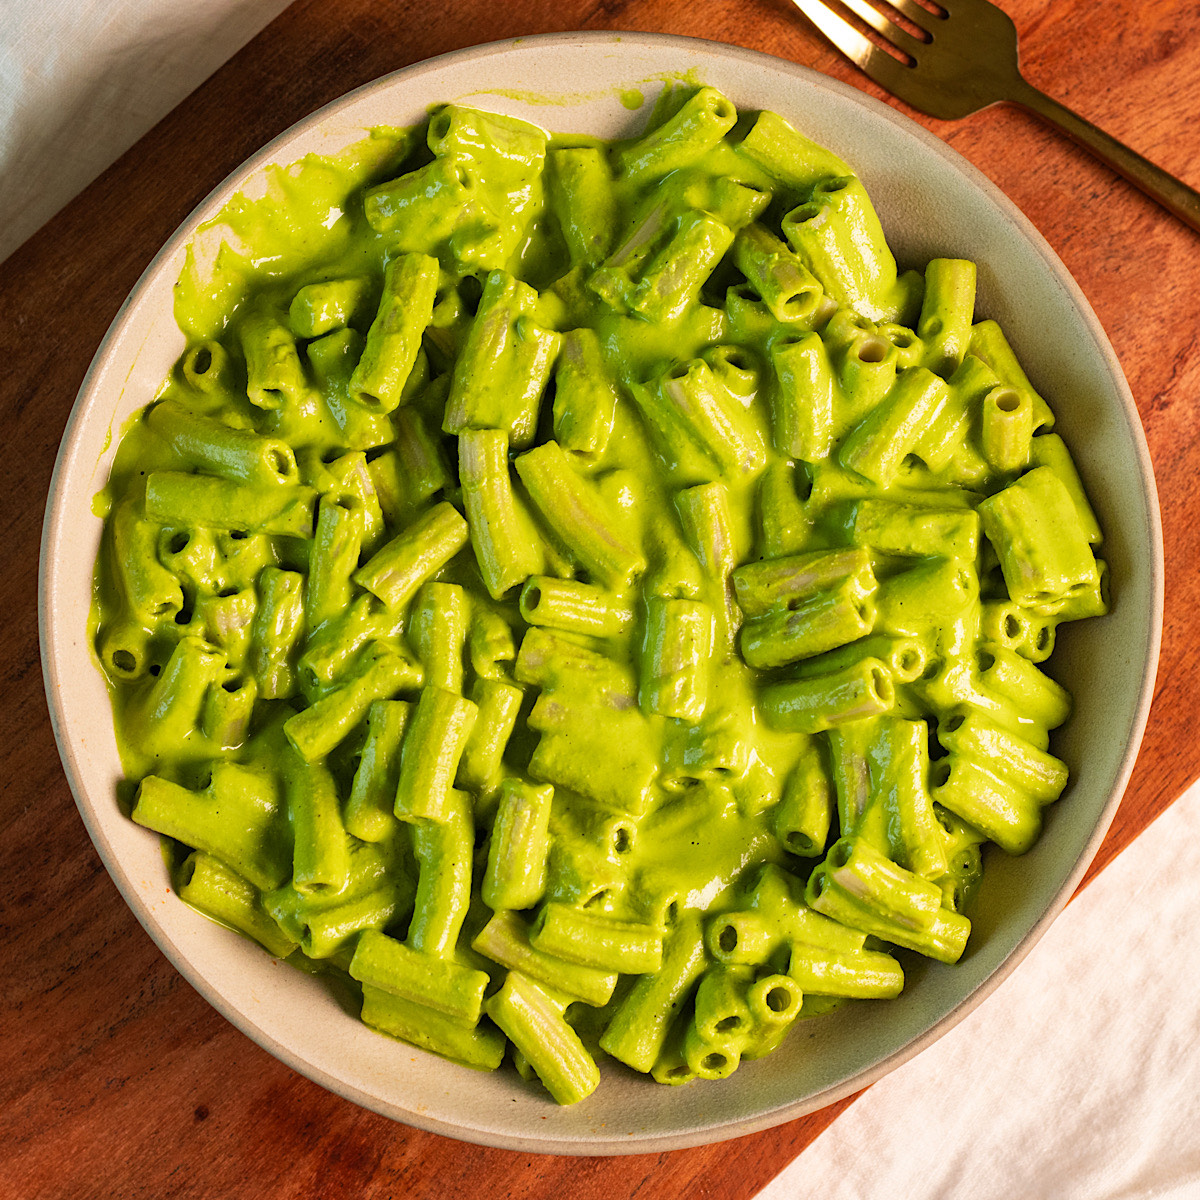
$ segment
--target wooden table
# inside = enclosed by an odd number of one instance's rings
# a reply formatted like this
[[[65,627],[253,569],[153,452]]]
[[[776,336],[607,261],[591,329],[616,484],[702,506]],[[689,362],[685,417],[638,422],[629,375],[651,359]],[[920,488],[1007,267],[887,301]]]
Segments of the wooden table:
[[[221,1019],[167,964],[120,898],[87,838],[62,774],[47,715],[38,656],[35,587],[42,509],[58,441],[89,360],[118,307],[155,251],[199,199],[246,156],[300,117],[362,82],[437,53],[515,35],[576,29],[630,29],[702,36],[758,49],[820,70],[882,96],[780,0],[449,0],[440,3],[299,0],[0,268],[0,419],[7,445],[0,524],[2,814],[0,1113],[0,1197],[260,1197],[357,1196],[558,1198],[750,1197],[830,1123],[845,1103],[727,1145],[623,1159],[564,1159],[482,1149],[409,1129],[349,1104],[284,1067]],[[1047,237],[1092,302],[1126,370],[1149,437],[1162,499],[1167,561],[1166,621],[1156,701],[1134,779],[1092,871],[1108,862],[1200,773],[1200,672],[1188,665],[1200,630],[1200,404],[1200,240],[1056,133],[1012,107],[998,107],[956,124],[918,118],[996,181]],[[1200,6],[1193,0],[1115,0],[1099,9],[1085,0],[1002,0],[1019,28],[1028,77],[1195,186],[1200,184]]]

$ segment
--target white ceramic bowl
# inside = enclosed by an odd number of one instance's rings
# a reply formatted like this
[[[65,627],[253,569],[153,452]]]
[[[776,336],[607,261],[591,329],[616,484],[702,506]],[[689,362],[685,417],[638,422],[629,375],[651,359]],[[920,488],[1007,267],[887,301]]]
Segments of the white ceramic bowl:
[[[1138,416],[1115,355],[1079,288],[1031,224],[978,171],[915,124],[851,88],[781,60],[715,43],[673,37],[602,33],[533,37],[449,54],[368,84],[291,128],[226,180],[199,206],[152,262],[109,330],[84,381],[59,452],[44,529],[41,586],[42,653],[50,709],[65,769],[89,832],[124,898],[168,958],[213,1005],[253,1039],[300,1072],[357,1103],[415,1126],[464,1139],[530,1151],[599,1154],[666,1150],[741,1135],[797,1117],[865,1086],[934,1040],[975,1006],[1028,951],[1069,897],[1107,828],[1129,775],[1144,727],[1158,654],[1162,606],[1161,534],[1152,470]],[[741,109],[775,109],[850,162],[862,176],[901,263],[917,265],[935,256],[967,256],[979,262],[978,312],[1000,319],[1035,383],[1050,400],[1087,483],[1105,531],[1116,601],[1110,616],[1063,629],[1051,669],[1077,697],[1076,714],[1054,740],[1073,777],[1036,847],[1023,858],[990,857],[969,951],[955,967],[926,963],[909,970],[909,985],[898,1001],[854,1006],[797,1028],[781,1051],[743,1067],[727,1081],[666,1089],[611,1063],[596,1094],[576,1107],[561,1109],[509,1072],[478,1074],[379,1036],[346,1013],[318,981],[279,964],[245,941],[194,913],[171,893],[157,837],[121,816],[114,798],[119,768],[105,686],[89,652],[87,625],[92,569],[101,530],[91,500],[106,480],[116,437],[127,416],[150,399],[185,345],[172,317],[172,290],[193,232],[264,166],[337,150],[372,126],[417,123],[431,103],[454,99],[511,113],[553,130],[616,136],[635,131],[646,117],[621,105],[620,89],[640,89],[650,103],[667,76],[688,71],[727,93]]]

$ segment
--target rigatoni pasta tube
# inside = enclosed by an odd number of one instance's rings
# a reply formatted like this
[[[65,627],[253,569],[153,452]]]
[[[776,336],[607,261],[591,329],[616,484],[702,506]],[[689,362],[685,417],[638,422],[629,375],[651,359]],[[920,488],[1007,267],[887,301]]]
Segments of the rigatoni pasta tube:
[[[528,285],[499,270],[487,276],[479,306],[455,366],[443,421],[443,431],[457,434],[467,429],[492,428],[506,430],[513,448],[523,448],[533,443],[540,403],[559,346],[560,335],[535,323],[532,312],[538,295]]]
[[[940,558],[931,558],[887,578],[876,592],[878,631],[900,637],[919,638],[935,621],[945,623],[960,614],[967,612],[978,596],[978,583],[972,565],[963,560]]]
[[[549,823],[553,789],[550,785],[536,786],[510,777],[502,782],[482,887],[483,900],[494,910],[532,908],[541,898],[545,887],[546,863],[549,846]]]
[[[252,624],[257,604],[255,591],[249,587],[237,589],[231,586],[223,589],[223,594],[197,596],[191,622],[205,640],[223,653],[227,669],[236,671],[243,666],[249,646]]]
[[[207,688],[217,679],[225,660],[214,647],[194,636],[186,636],[177,642],[160,674],[129,714],[131,732],[145,752],[154,755],[165,755],[179,752],[199,721]]]
[[[471,700],[477,707],[477,712],[459,762],[457,777],[458,786],[474,791],[481,799],[490,798],[499,784],[504,752],[515,725],[523,697],[521,689],[497,679],[477,677],[471,687]]]
[[[223,682],[210,685],[205,694],[200,717],[200,731],[212,744],[225,750],[236,749],[244,744],[249,728],[254,704],[257,698],[257,689],[254,679],[234,675]]]
[[[969,347],[975,298],[977,268],[970,260],[937,258],[926,265],[924,292],[917,332],[924,346],[924,365],[941,377],[948,378],[961,363]]]
[[[896,314],[896,262],[885,241],[879,219],[860,181],[851,174],[818,182],[808,202],[784,216],[782,224],[783,234],[824,288],[835,300],[872,319],[889,318]]]
[[[903,991],[904,977],[901,965],[890,955],[881,951],[861,950],[833,951],[795,941],[790,947],[787,972],[805,994],[863,999],[892,999]]]
[[[315,389],[324,395],[326,406],[335,426],[347,445],[356,449],[365,449],[383,446],[392,437],[393,429],[385,414],[369,411],[348,397],[349,380],[361,355],[365,340],[356,328],[339,328],[308,344],[306,354],[314,376]]]
[[[831,880],[825,868],[821,865],[810,876],[806,891],[806,899],[811,908],[839,922],[939,961],[950,963],[957,962],[964,951],[972,924],[966,917],[940,907],[929,926],[922,928],[891,921]]]
[[[1003,778],[972,755],[953,753],[935,765],[933,797],[939,804],[979,830],[1009,854],[1021,854],[1030,848],[1041,830],[1041,803],[1009,778]]]
[[[740,231],[733,245],[734,261],[778,321],[809,321],[815,315],[823,293],[819,282],[788,247],[761,225],[751,224]]]
[[[349,382],[349,395],[370,411],[389,413],[398,407],[421,345],[421,337],[431,318],[440,269],[436,259],[424,254],[403,254],[389,260],[383,273],[383,291],[376,315],[368,332],[365,346]]]
[[[521,508],[513,492],[508,457],[508,434],[500,429],[463,430],[458,439],[459,471],[472,548],[489,593],[495,600],[542,569],[543,560],[537,532],[527,514]]]
[[[530,931],[530,940],[535,949],[597,969],[639,974],[655,971],[661,966],[663,930],[654,926],[618,920],[598,912],[551,902],[542,907]]]
[[[751,666],[761,670],[778,667],[820,654],[863,637],[871,630],[875,616],[874,605],[861,592],[852,579],[835,588],[812,597],[793,609],[774,612],[755,618],[743,625],[739,641],[743,658]]]
[[[452,788],[461,756],[478,711],[474,703],[453,692],[438,687],[426,687],[422,692],[405,734],[401,755],[401,765],[395,800],[395,815],[405,820],[424,819],[436,821],[446,820],[453,806]]]
[[[887,920],[919,929],[929,929],[941,905],[941,891],[936,885],[897,864],[862,840],[845,836],[832,847],[825,861],[825,868],[831,881],[862,903],[868,905]]]
[[[1046,402],[1033,386],[1017,359],[999,324],[993,320],[983,320],[972,327],[969,344],[970,354],[976,357],[989,367],[1000,382],[1026,392],[1031,396],[1034,408],[1034,431],[1052,429],[1055,423],[1054,414]]]
[[[588,1095],[599,1085],[599,1070],[577,1034],[566,1021],[561,1010],[541,987],[518,972],[510,971],[499,991],[485,1003],[487,1013],[508,1036],[530,1063],[543,1084],[560,1105],[574,1104]]]
[[[853,666],[824,676],[770,685],[762,690],[760,705],[767,723],[773,728],[794,732],[814,733],[889,711],[895,703],[895,690],[890,674],[878,659],[867,658]]]
[[[394,803],[399,774],[401,744],[413,707],[407,702],[395,700],[375,700],[368,709],[367,734],[345,809],[346,830],[363,841],[378,842],[388,837],[395,829]]]
[[[419,686],[422,678],[421,668],[385,643],[375,643],[362,652],[352,672],[336,687],[322,696],[309,707],[288,718],[284,723],[284,731],[289,741],[306,761],[314,762],[322,758],[341,742],[366,715],[372,701],[391,698],[401,691]]]
[[[146,674],[150,664],[150,638],[144,628],[132,618],[115,620],[97,631],[96,650],[103,669],[110,679],[130,681],[141,678]]]
[[[572,962],[534,948],[530,943],[528,926],[517,913],[509,911],[498,911],[471,943],[474,950],[504,967],[518,971],[559,993],[598,1007],[605,1005],[611,997],[617,981],[617,973]]]
[[[392,995],[369,985],[363,985],[362,1021],[372,1028],[475,1069],[492,1071],[498,1068],[503,1059],[506,1042],[504,1035],[491,1023],[482,1023],[474,1028],[467,1028],[436,1011]]]
[[[808,462],[817,462],[828,454],[833,443],[837,384],[823,340],[815,333],[782,336],[771,347],[771,358],[775,379],[772,405],[773,439],[776,450],[782,454]]]
[[[309,569],[305,587],[305,619],[309,630],[315,630],[327,620],[338,615],[348,607],[351,599],[351,576],[357,568],[364,532],[364,515],[362,505],[351,497],[334,498],[326,494],[321,498],[313,541],[309,555]]]
[[[777,608],[790,608],[840,584],[848,578],[854,578],[864,595],[876,586],[869,554],[861,548],[846,548],[773,558],[740,566],[731,575],[739,607],[747,617],[761,616]]]
[[[564,689],[579,692],[581,701],[590,706],[598,704],[616,709],[626,708],[635,697],[636,690],[632,671],[624,663],[559,635],[535,626],[525,632],[516,663],[515,676],[520,683],[536,685],[544,690],[553,691]]]
[[[1062,438],[1056,434],[1045,434],[1032,440],[1030,448],[1030,462],[1033,467],[1044,466],[1050,468],[1063,484],[1071,498],[1081,527],[1090,546],[1098,546],[1102,541],[1102,533],[1073,459]]]
[[[584,328],[570,331],[564,335],[555,371],[555,393],[553,405],[553,428],[555,440],[567,450],[599,455],[606,447],[613,430],[618,400],[617,388],[606,367],[598,338],[594,331]]]
[[[349,844],[340,813],[336,785],[328,768],[293,756],[288,761],[285,777],[287,808],[294,841],[292,885],[298,892],[309,893],[342,890],[348,881],[350,862]]]
[[[705,944],[711,956],[719,963],[757,965],[767,962],[779,943],[782,933],[777,913],[766,914],[754,911],[736,911],[717,915],[709,919],[705,928]]]
[[[285,959],[298,945],[262,908],[259,889],[215,857],[201,851],[193,851],[181,864],[178,894],[188,904],[225,925],[253,939],[276,958]]]
[[[683,1044],[683,1055],[688,1069],[694,1077],[710,1080],[724,1079],[733,1073],[740,1064],[741,1051],[747,1040],[745,1035],[719,1035],[718,1042],[703,1038],[692,1021],[686,1028]]]
[[[469,525],[450,504],[443,502],[432,507],[402,533],[382,547],[366,564],[354,573],[353,579],[389,606],[396,609],[411,599],[422,583],[443,567],[468,541]]]
[[[247,395],[251,403],[264,410],[279,410],[287,403],[296,404],[302,400],[307,387],[294,336],[277,318],[267,312],[255,312],[242,319],[239,333],[246,364],[247,380]]]
[[[984,532],[995,547],[1011,598],[1024,606],[1059,603],[1094,584],[1097,576],[1096,563],[1071,496],[1061,479],[1048,467],[1037,467],[979,505]]]
[[[765,111],[760,113],[738,147],[739,153],[750,159],[797,196],[810,194],[814,185],[825,178],[844,176],[850,172],[847,164],[831,151],[817,144],[799,132],[787,121],[776,113]]]
[[[887,486],[893,481],[906,455],[910,452],[924,428],[933,420],[946,401],[948,391],[945,383],[926,369],[918,367],[902,373],[886,399],[870,412],[850,433],[840,447],[838,457],[844,466],[880,485]]]
[[[900,367],[899,355],[890,340],[873,331],[864,331],[854,335],[842,351],[833,357],[836,364],[836,380],[840,392],[835,410],[837,434],[854,424],[878,405],[893,387]]]
[[[559,444],[550,441],[516,458],[516,469],[535,505],[580,563],[595,579],[614,589],[622,588],[645,567],[645,561],[635,540],[627,535],[592,482],[576,473]]]
[[[572,265],[596,264],[608,255],[615,234],[614,221],[616,210],[613,193],[613,180],[607,157],[601,147],[556,147],[548,152],[548,199],[566,241]]]
[[[980,416],[984,397],[999,384],[999,379],[989,367],[973,354],[968,354],[947,381],[948,390],[945,403],[919,434],[911,452],[933,471],[941,471],[952,464],[960,467],[968,465],[972,468],[960,477],[966,485],[985,477],[990,469],[977,448],[980,441]]]
[[[180,360],[180,371],[187,385],[197,391],[206,394],[218,394],[229,387],[229,354],[219,341],[207,338],[191,345]]]
[[[326,622],[308,637],[297,663],[297,673],[304,692],[309,695],[319,695],[349,670],[359,652],[371,641],[398,637],[404,627],[404,609],[391,610],[372,595],[363,594],[357,596],[346,610]]]
[[[757,506],[760,539],[759,548],[764,559],[771,559],[794,553],[802,549],[807,542],[812,522],[800,495],[800,487],[807,482],[802,469],[792,462],[777,461],[769,465],[760,477]]]
[[[520,613],[528,623],[599,637],[614,637],[628,630],[633,622],[633,615],[627,606],[614,595],[592,585],[573,580],[565,580],[539,575],[529,579],[522,590],[519,600]]]
[[[969,509],[935,508],[878,498],[865,498],[855,502],[849,524],[853,542],[890,554],[914,557],[942,556],[974,559],[978,545],[980,525],[977,513]]]
[[[633,143],[622,148],[615,158],[622,179],[633,181],[644,181],[661,177],[696,160],[713,147],[734,125],[738,115],[734,105],[715,88],[703,87],[696,91],[674,116]]]
[[[423,667],[425,687],[431,686],[462,694],[465,648],[469,623],[469,602],[462,586],[434,581],[423,585],[416,598],[410,617],[408,631],[409,640]]]
[[[288,325],[297,337],[309,339],[318,338],[334,330],[347,326],[356,315],[371,291],[371,282],[365,275],[327,280],[304,285],[296,293],[289,306]]]
[[[132,816],[136,823],[215,856],[262,891],[278,887],[292,871],[291,857],[280,824],[280,800],[273,780],[261,773],[230,763],[217,763],[206,788],[196,793],[152,774],[143,779],[135,795]]]
[[[702,564],[709,581],[708,593],[712,604],[716,623],[716,645],[723,646],[731,644],[740,620],[740,613],[734,600],[730,577],[738,558],[738,544],[731,511],[729,488],[723,482],[712,482],[685,489],[676,493],[675,503],[688,544]]]
[[[891,859],[924,879],[936,880],[945,875],[947,868],[943,832],[936,819],[929,791],[930,768],[927,725],[923,721],[884,717],[880,721],[868,752],[872,778],[872,792],[878,797],[886,817]]]
[[[1002,473],[1012,473],[1028,465],[1033,431],[1033,406],[1029,394],[1010,387],[1000,386],[989,391],[983,400],[981,441],[985,458],[994,469]]]
[[[458,157],[439,157],[416,170],[367,190],[363,197],[364,214],[370,227],[378,233],[399,233],[399,246],[415,250],[430,247],[449,237],[479,193],[474,172]]]
[[[938,726],[938,740],[949,750],[973,757],[988,764],[995,773],[1008,779],[1040,803],[1047,803],[1058,799],[1067,783],[1068,771],[1065,763],[1002,727],[977,714],[957,714]]]
[[[421,954],[447,958],[454,951],[470,902],[474,833],[469,796],[452,789],[442,804],[441,819],[412,821],[412,844],[419,872],[412,916],[405,945]]]
[[[155,550],[159,530],[139,513],[139,507],[133,499],[126,499],[114,505],[109,527],[118,581],[130,611],[144,621],[152,621],[161,617],[174,617],[183,607],[184,598],[180,579],[160,562]]]
[[[641,659],[639,702],[643,711],[695,722],[703,715],[708,694],[708,670],[713,644],[713,620],[710,606],[697,601],[651,597],[647,603],[647,614]]]
[[[748,988],[746,996],[752,1018],[759,1028],[786,1027],[798,1017],[803,1001],[803,991],[799,984],[790,976],[778,973],[759,977]]]
[[[701,288],[731,245],[734,235],[728,226],[710,214],[691,212],[680,216],[670,239],[648,263],[628,299],[628,307],[647,321],[668,322],[677,320],[696,299]]]
[[[719,475],[740,479],[756,475],[766,463],[765,444],[755,422],[738,401],[719,384],[710,367],[701,358],[671,368],[643,387],[634,389],[633,395],[644,415],[666,445],[674,452],[668,463],[690,482]],[[689,457],[697,451],[712,465],[707,471]]]
[[[237,482],[264,485],[299,482],[295,456],[291,447],[283,439],[265,437],[248,428],[235,428],[219,420],[188,410],[176,400],[167,398],[155,404],[148,413],[147,423],[175,452],[195,462],[206,470]]]
[[[753,358],[741,347],[734,345],[716,345],[702,351],[701,358],[708,365],[714,376],[738,402],[749,408],[757,395],[760,381],[760,372]]]
[[[706,957],[699,918],[693,909],[682,914],[666,935],[661,966],[656,971],[642,975],[612,1017],[600,1039],[601,1048],[627,1065],[643,1073],[650,1071],[662,1050],[671,1024],[682,1009],[693,985],[705,968]]]
[[[823,853],[827,842],[834,809],[834,797],[830,781],[817,754],[810,752],[803,755],[788,777],[781,802],[775,810],[773,824],[776,835],[788,850],[801,857],[817,857]]]
[[[695,997],[694,1026],[699,1037],[707,1042],[717,1041],[722,1035],[737,1037],[748,1033],[752,1018],[747,1000],[747,991],[753,979],[753,969],[742,965],[716,964],[706,970],[699,983]]]
[[[191,526],[308,538],[312,536],[316,495],[312,488],[298,485],[282,485],[265,490],[223,478],[173,471],[156,471],[147,477],[146,510],[148,516],[162,524]]]
[[[451,481],[440,434],[430,427],[431,423],[412,405],[397,410],[386,420],[391,446],[368,461],[367,469],[382,511],[389,524],[399,526],[406,524],[426,506],[427,502]]]
[[[465,1026],[475,1026],[481,1014],[483,995],[489,981],[486,973],[463,965],[452,960],[419,953],[379,931],[367,930],[359,936],[348,970],[350,975],[362,983],[380,989],[409,1002],[426,1006]]]

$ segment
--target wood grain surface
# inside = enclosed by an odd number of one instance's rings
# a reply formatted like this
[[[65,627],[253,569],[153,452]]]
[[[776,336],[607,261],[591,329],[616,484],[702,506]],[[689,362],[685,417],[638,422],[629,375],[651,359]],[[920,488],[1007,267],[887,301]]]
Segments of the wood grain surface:
[[[2,838],[0,1086],[0,1197],[239,1197],[492,1197],[597,1200],[751,1196],[834,1119],[842,1105],[726,1145],[623,1159],[564,1159],[483,1149],[415,1131],[351,1105],[285,1068],[226,1023],[168,965],[118,896],[88,839],[63,777],[50,728],[38,656],[35,590],[41,517],[57,445],[87,365],[121,302],[161,243],[211,187],[264,142],[320,105],[381,74],[447,50],[517,35],[582,28],[658,31],[700,36],[766,51],[883,95],[815,35],[784,0],[450,0],[439,3],[300,0],[180,106],[0,269],[0,421],[6,448],[0,515]],[[1200,774],[1200,675],[1192,660],[1200,629],[1200,240],[1058,134],[1016,109],[999,106],[955,124],[916,117],[980,168],[1033,220],[1083,287],[1123,362],[1150,440],[1162,500],[1167,560],[1166,623],[1156,699],[1138,768],[1094,869],[1100,869]],[[1017,24],[1028,78],[1195,186],[1200,183],[1200,3],[1177,0],[1002,0]]]

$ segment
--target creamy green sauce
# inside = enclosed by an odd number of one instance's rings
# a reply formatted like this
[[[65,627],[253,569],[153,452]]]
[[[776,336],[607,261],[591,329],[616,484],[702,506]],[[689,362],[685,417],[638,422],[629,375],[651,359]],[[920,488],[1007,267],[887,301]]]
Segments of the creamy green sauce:
[[[175,294],[176,320],[191,339],[220,338],[245,305],[265,300],[285,308],[300,285],[318,279],[380,274],[392,240],[369,229],[355,200],[372,183],[393,176],[417,142],[412,131],[380,129],[332,159],[310,155],[293,166],[266,171],[266,194],[257,200],[238,195],[203,231],[223,234],[215,259],[205,267],[191,248]],[[632,876],[647,870],[709,908],[749,864],[783,857],[769,830],[769,805],[749,812],[727,791],[710,810],[711,821],[676,834],[671,814],[694,803],[660,791],[653,811],[621,868]],[[613,314],[596,298],[583,298],[583,309],[567,315],[547,302],[542,318],[566,330],[575,322],[596,327],[610,368],[619,379],[632,383],[668,362],[684,362],[725,339],[728,321],[721,309],[698,304],[669,326]],[[143,701],[153,676],[112,690],[122,759],[131,779],[152,773],[194,782],[214,755],[270,767],[280,748],[274,710],[287,702],[259,702],[255,724],[267,729],[234,751],[215,746],[194,730],[168,761],[144,749],[126,716]],[[675,524],[674,485],[664,476],[631,404],[621,404],[612,440],[594,472],[623,480],[626,512],[644,542],[660,522]],[[777,798],[786,775],[809,740],[801,735],[771,733],[756,716],[753,675],[731,646],[723,657],[713,657],[710,690],[757,762],[756,784]],[[143,421],[133,424],[122,437],[108,489],[114,496],[135,493],[149,470],[196,470],[197,464],[171,452]],[[540,197],[532,228],[510,266],[523,277],[545,287],[568,264]],[[195,409],[247,427],[261,421],[244,396],[227,393],[201,397],[177,375],[166,381],[157,398],[175,398]],[[325,405],[318,396],[293,445],[319,459],[342,449]],[[734,562],[752,558],[755,479],[730,492],[735,535]],[[100,626],[120,620],[122,603],[109,558],[101,556],[97,596]],[[255,537],[251,564],[297,565],[303,557],[293,539]],[[603,653],[636,668],[640,630],[622,640],[608,639]],[[468,549],[439,577],[480,589]],[[652,717],[643,728],[648,752],[658,757],[674,723]],[[709,154],[706,167],[716,178],[735,165],[732,150],[723,146]],[[156,666],[162,669],[172,632],[154,635]],[[624,212],[634,210],[642,190],[618,192]],[[514,602],[502,606],[503,615],[519,630],[523,624]],[[752,418],[769,444],[765,406],[760,405]],[[739,174],[766,183],[766,177],[745,162],[736,162]],[[680,93],[667,88],[659,113],[680,102]],[[588,144],[595,139],[567,137],[551,144]],[[319,470],[306,472],[303,482],[319,484]],[[571,805],[569,794],[556,803]]]
[[[745,902],[736,887],[757,864],[781,863],[801,882],[813,865],[786,850],[775,818],[790,776],[812,761],[833,795],[835,770],[823,728],[798,733],[763,718],[764,689],[805,675],[805,662],[749,667],[729,573],[738,565],[855,546],[856,504],[868,498],[905,502],[919,514],[967,512],[1014,475],[990,475],[961,418],[955,457],[910,452],[882,484],[847,466],[837,448],[881,399],[841,383],[830,448],[804,462],[781,450],[777,348],[786,333],[724,250],[676,308],[655,320],[648,262],[697,215],[717,213],[737,231],[756,219],[772,230],[806,202],[814,186],[737,149],[734,132],[664,178],[617,170],[603,205],[584,217],[608,228],[609,248],[585,263],[554,205],[546,174],[506,147],[530,136],[510,122],[451,178],[420,130],[379,129],[339,154],[266,170],[257,193],[236,196],[196,237],[175,290],[175,315],[189,349],[153,401],[280,444],[295,457],[294,502],[327,504],[351,492],[373,522],[352,569],[440,501],[465,510],[456,437],[441,432],[486,278],[500,268],[537,291],[510,336],[550,339],[580,328],[595,331],[604,374],[619,395],[611,432],[601,450],[571,454],[572,468],[607,508],[611,537],[633,548],[644,565],[607,589],[612,606],[633,616],[621,632],[603,637],[555,634],[604,658],[616,673],[618,700],[570,691],[570,702],[590,713],[586,728],[559,740],[546,899],[587,905],[625,922],[669,922],[685,909],[719,913]],[[107,516],[90,629],[111,687],[118,744],[129,781],[151,776],[199,793],[218,762],[245,764],[283,791],[293,754],[283,727],[297,712],[328,697],[352,671],[259,698],[236,738],[212,715],[245,685],[269,568],[312,578],[313,538],[243,520],[154,519],[146,479],[234,472],[156,425],[149,407],[125,428],[96,514]],[[980,684],[981,598],[1004,599],[998,568],[972,545],[960,566],[922,576],[913,563],[950,563],[943,548],[862,551],[879,611],[873,632],[894,647],[907,637],[930,665],[922,678],[897,681],[891,715],[915,722],[961,708],[982,710],[1042,749],[1054,718],[992,695]],[[399,255],[434,255],[440,262],[433,314],[395,412],[371,415],[356,407],[351,376],[380,304],[385,266]],[[698,720],[664,715],[645,696],[651,604],[662,597],[700,602],[712,616],[711,648],[701,664],[706,696]],[[723,419],[754,461],[715,468],[711,453],[652,430],[640,392],[704,356],[724,393]],[[513,682],[514,656],[528,632],[515,589],[491,599],[470,543],[434,576],[468,592],[472,632],[488,613],[511,632],[512,651],[498,653],[493,674]],[[266,313],[304,382],[276,404],[247,360],[246,328]],[[404,823],[373,849],[352,838],[354,879],[326,907],[382,874],[416,879]],[[288,309],[302,286],[345,280],[349,308],[313,336],[297,333]],[[613,772],[608,756],[654,766],[646,795],[622,812],[589,792],[589,777]],[[528,724],[534,699],[555,689],[530,685],[503,761],[505,775],[535,775],[541,728]],[[729,523],[707,547],[684,511],[684,490],[713,482],[723,491]],[[598,582],[556,538],[553,512],[534,516],[544,575]],[[344,806],[364,754],[365,719],[323,757]],[[163,684],[186,637],[214,662],[185,704]],[[488,206],[440,227],[439,189],[476,185],[467,174],[487,169]],[[913,344],[922,280],[894,274],[888,316]],[[396,177],[432,181],[386,200],[422,217],[371,222],[363,196]],[[434,483],[414,497],[415,479],[399,478],[385,495],[380,456],[415,453],[412,431]],[[322,909],[287,886],[275,895],[297,936],[311,950],[307,913]],[[369,636],[415,658],[413,622],[401,610]],[[881,804],[857,832],[885,851],[904,843]],[[631,145],[551,136],[549,150],[599,150],[619,164]],[[858,372],[893,349],[869,319],[847,331],[868,341]],[[653,130],[679,113],[693,89],[664,88],[649,122]],[[475,834],[482,863],[495,810],[494,793],[475,796]],[[458,957],[476,963],[466,944],[488,918],[479,896],[475,893]],[[550,441],[554,383],[542,397],[532,446]],[[465,665],[465,695],[481,669],[472,635],[454,651]],[[838,356],[830,305],[795,331],[819,330]],[[641,273],[640,289],[614,301],[602,284],[607,267],[617,286]],[[814,147],[817,180],[846,167]],[[354,946],[351,936],[320,955],[344,967]],[[371,598],[350,584],[340,614]],[[283,669],[295,673],[307,640],[298,638]],[[718,741],[737,768],[710,769]],[[870,233],[856,232],[853,246],[870,260]],[[839,803],[856,785],[845,772],[836,780]],[[691,261],[663,266],[662,288]],[[631,88],[619,100],[633,110],[646,98]],[[945,610],[945,596],[962,594],[960,610]],[[415,701],[419,687],[391,693]]]

